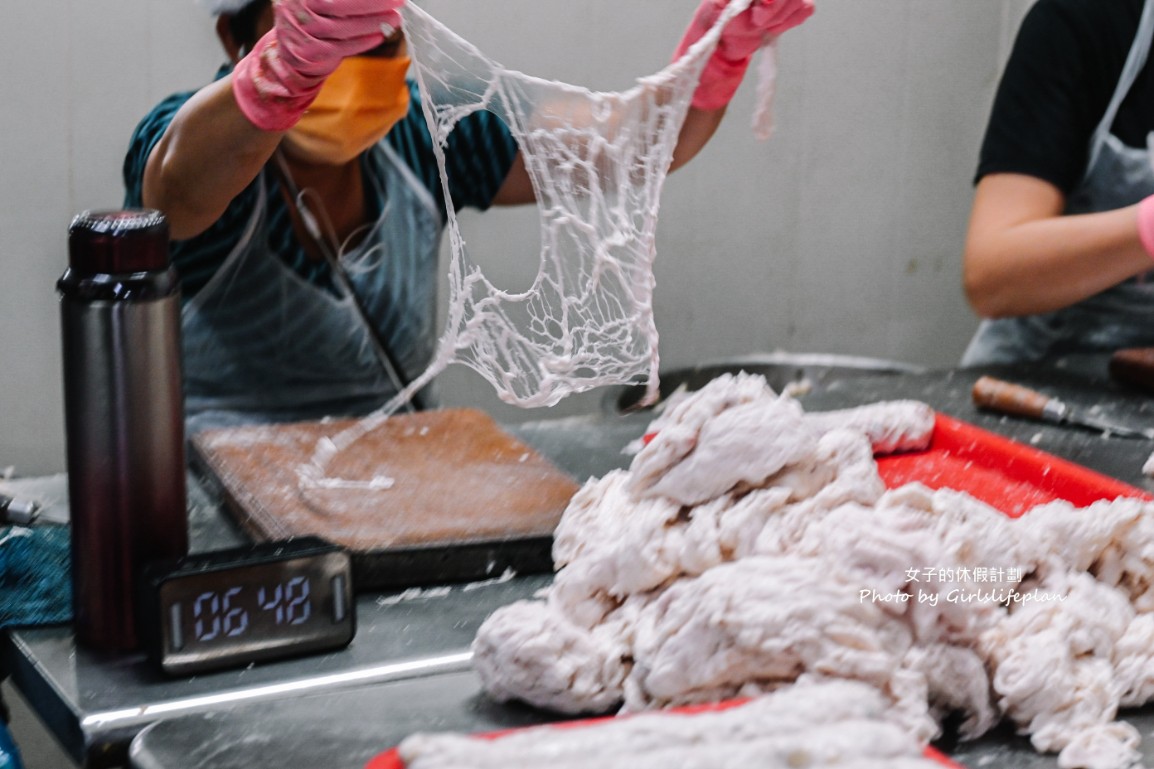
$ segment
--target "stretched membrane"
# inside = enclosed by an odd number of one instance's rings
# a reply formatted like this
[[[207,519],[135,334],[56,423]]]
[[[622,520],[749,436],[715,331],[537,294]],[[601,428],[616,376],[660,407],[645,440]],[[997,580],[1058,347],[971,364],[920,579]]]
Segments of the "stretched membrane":
[[[315,480],[333,456],[380,424],[453,362],[467,365],[489,381],[503,401],[524,407],[552,406],[568,395],[602,386],[646,382],[645,405],[658,396],[658,334],[653,318],[655,236],[661,192],[683,122],[703,67],[717,45],[721,28],[754,0],[732,0],[713,28],[677,61],[622,92],[599,92],[510,70],[493,61],[411,2],[403,11],[405,31],[446,198],[450,244],[448,318],[429,367],[383,407],[333,438],[319,442],[311,467],[302,467],[302,475]],[[463,117],[479,110],[490,110],[510,128],[524,159],[539,203],[541,248],[536,276],[528,291],[508,292],[490,282],[470,258],[460,230],[446,176],[444,150],[449,134]],[[771,45],[762,60],[756,128],[767,137],[775,67]]]

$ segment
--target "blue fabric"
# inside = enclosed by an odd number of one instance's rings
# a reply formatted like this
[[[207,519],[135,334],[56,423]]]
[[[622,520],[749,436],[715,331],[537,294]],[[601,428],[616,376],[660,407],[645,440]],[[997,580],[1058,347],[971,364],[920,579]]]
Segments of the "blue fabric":
[[[72,598],[70,572],[70,538],[68,526],[39,525],[32,528],[10,527],[0,530],[0,624],[2,628],[62,623],[72,618]],[[4,769],[4,764],[0,760],[0,769]]]
[[[6,725],[0,723],[0,769],[24,769],[21,755]]]

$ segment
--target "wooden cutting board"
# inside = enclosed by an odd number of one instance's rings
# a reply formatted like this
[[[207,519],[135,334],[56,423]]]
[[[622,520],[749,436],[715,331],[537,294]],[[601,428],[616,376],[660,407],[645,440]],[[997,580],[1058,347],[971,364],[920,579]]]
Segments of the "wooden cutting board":
[[[216,488],[239,524],[260,542],[313,534],[351,551],[357,590],[492,578],[510,569],[522,574],[552,572],[552,533],[578,484],[526,444],[502,430],[488,415],[473,409],[447,409],[392,416],[326,461],[321,476],[301,476],[312,464],[319,440],[340,435],[357,423],[345,420],[225,428],[200,432],[191,439],[192,457],[202,475]]]

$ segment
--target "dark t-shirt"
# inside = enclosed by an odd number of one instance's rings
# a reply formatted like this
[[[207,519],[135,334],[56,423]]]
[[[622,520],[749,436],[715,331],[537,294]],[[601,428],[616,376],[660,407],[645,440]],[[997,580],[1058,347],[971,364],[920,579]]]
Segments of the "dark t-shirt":
[[[981,153],[976,179],[992,173],[1021,173],[1048,181],[1068,195],[1080,182],[1087,166],[1090,138],[1104,115],[1120,77],[1139,24],[1144,0],[1038,0],[1024,19],[995,98]],[[1128,146],[1145,147],[1147,134],[1154,129],[1154,58],[1152,54],[1120,107],[1112,132]]]

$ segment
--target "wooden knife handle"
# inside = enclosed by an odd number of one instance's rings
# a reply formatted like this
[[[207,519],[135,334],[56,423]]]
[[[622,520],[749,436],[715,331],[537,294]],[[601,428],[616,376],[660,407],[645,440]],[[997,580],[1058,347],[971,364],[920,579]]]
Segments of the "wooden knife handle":
[[[972,400],[978,407],[1000,412],[1040,419],[1045,418],[1046,407],[1053,400],[1045,395],[1029,388],[987,376],[982,376],[975,383],[972,390]]]
[[[1148,392],[1154,392],[1154,348],[1129,348],[1119,350],[1112,354],[1108,367],[1110,375],[1115,379],[1126,384],[1142,389]]]

